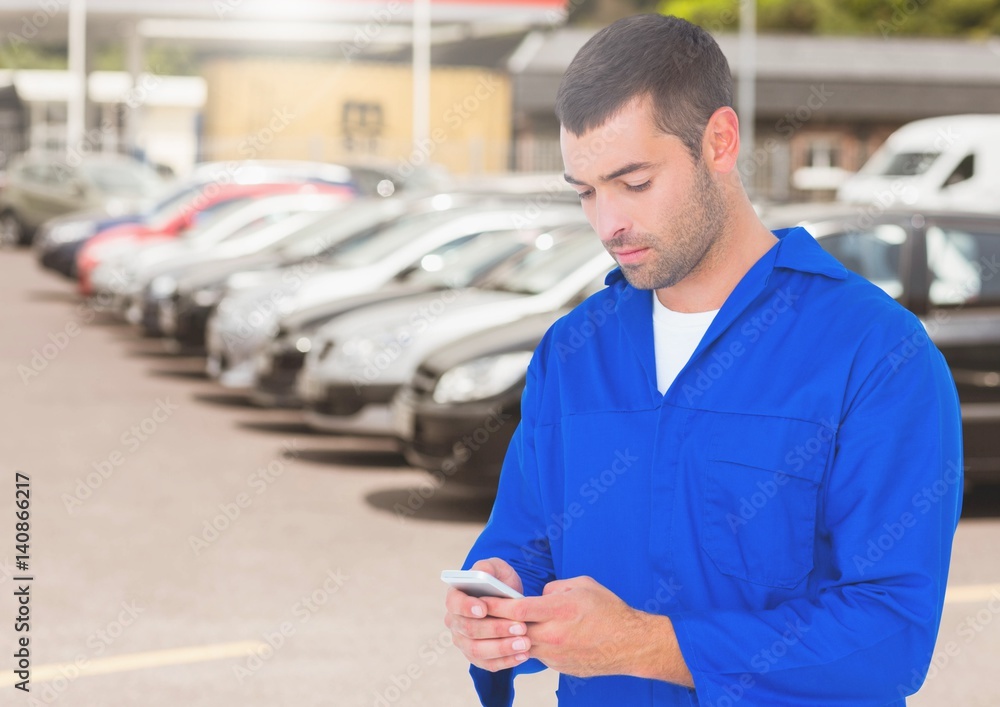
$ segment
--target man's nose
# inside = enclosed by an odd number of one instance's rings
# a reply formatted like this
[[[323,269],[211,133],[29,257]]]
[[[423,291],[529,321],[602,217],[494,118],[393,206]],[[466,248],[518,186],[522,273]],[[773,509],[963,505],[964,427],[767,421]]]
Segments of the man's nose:
[[[601,240],[605,242],[629,230],[631,224],[628,216],[618,202],[612,198],[598,196],[595,200],[594,226]]]

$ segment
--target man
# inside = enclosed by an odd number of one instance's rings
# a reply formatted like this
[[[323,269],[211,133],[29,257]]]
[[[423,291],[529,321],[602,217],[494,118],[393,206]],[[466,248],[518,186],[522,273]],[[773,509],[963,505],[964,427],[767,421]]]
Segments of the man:
[[[566,178],[579,192],[587,217],[620,266],[607,277],[607,287],[551,327],[530,363],[519,425],[505,460],[492,516],[465,562],[526,593],[526,599],[479,599],[449,589],[445,622],[467,659],[483,705],[511,705],[514,674],[550,667],[560,672],[559,705],[900,705],[918,687],[929,664],[941,616],[951,547],[961,502],[960,412],[949,370],[917,319],[878,288],[845,269],[800,228],[770,233],[757,219],[736,172],[739,141],[728,63],[709,34],[674,17],[640,16],[620,21],[596,34],[572,61],[556,97]]]

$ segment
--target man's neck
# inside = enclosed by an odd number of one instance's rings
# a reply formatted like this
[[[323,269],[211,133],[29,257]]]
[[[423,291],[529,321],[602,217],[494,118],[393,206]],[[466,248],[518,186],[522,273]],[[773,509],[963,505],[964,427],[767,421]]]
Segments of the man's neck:
[[[716,241],[697,268],[680,282],[671,287],[656,290],[656,296],[665,307],[676,312],[694,313],[720,309],[726,299],[746,273],[777,242],[777,238],[761,223],[748,200],[732,213],[723,233]]]

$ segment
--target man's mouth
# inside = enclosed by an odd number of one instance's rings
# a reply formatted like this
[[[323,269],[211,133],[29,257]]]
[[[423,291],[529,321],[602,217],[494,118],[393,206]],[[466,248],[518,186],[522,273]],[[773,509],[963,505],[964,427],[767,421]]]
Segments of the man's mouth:
[[[612,250],[613,257],[621,264],[633,262],[642,258],[645,253],[650,249],[647,248],[630,248],[626,249]]]

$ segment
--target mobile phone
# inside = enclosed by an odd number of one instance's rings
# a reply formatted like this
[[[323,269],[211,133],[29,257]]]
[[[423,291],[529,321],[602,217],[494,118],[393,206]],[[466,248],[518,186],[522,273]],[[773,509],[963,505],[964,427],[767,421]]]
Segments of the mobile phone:
[[[480,570],[444,570],[441,574],[441,580],[471,596],[478,597],[523,598],[523,595],[488,573]]]

